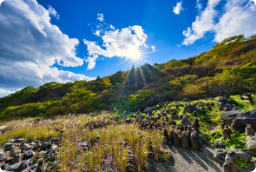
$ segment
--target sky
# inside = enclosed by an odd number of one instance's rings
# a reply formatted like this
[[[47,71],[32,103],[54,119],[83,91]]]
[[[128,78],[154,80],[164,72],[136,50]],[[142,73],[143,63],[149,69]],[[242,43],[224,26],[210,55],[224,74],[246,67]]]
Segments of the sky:
[[[226,38],[234,35],[243,34],[248,37],[256,33],[256,0],[139,0],[131,0],[127,1],[115,0],[78,0],[74,1],[68,0],[0,0],[0,98],[28,86],[38,87],[48,82],[54,81],[63,83],[78,80],[92,80],[99,75],[101,77],[111,75],[120,70],[125,71],[130,69],[133,62],[139,65],[146,63],[150,64],[167,62],[173,59],[183,59],[195,56],[203,52],[210,50],[212,46]]]

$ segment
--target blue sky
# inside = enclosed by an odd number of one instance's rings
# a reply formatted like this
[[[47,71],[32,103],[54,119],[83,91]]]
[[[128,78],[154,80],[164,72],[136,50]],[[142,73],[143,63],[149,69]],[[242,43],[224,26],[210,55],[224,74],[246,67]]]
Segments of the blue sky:
[[[64,82],[84,79],[89,80],[99,76],[103,77],[114,73],[120,70],[128,70],[134,58],[139,58],[140,63],[163,63],[173,59],[184,59],[209,50],[214,45],[227,37],[239,34],[250,36],[256,33],[256,11],[255,0],[167,0],[160,1],[154,0],[127,1],[113,0],[96,0],[92,1],[78,0],[74,1],[68,0],[0,0],[0,67],[1,71],[0,78],[0,98],[16,90],[32,85],[37,87],[51,81]]]

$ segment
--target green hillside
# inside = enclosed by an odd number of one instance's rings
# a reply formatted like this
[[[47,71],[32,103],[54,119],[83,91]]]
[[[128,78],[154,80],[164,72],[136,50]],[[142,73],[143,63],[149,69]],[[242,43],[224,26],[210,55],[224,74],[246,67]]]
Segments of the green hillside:
[[[243,35],[237,35],[226,39],[212,47],[212,49],[197,56],[181,60],[171,60],[167,63],[150,65],[146,64],[138,68],[133,67],[128,71],[119,71],[112,75],[103,78],[97,77],[97,79],[92,81],[77,81],[65,83],[61,83],[51,82],[37,88],[30,86],[8,96],[0,99],[0,119],[5,119],[20,118],[30,116],[50,116],[62,114],[77,113],[85,113],[104,110],[114,110],[115,108],[120,111],[135,112],[140,109],[142,111],[149,106],[153,106],[164,101],[171,101],[180,100],[187,98],[193,100],[224,95],[237,95],[255,91],[256,84],[256,35],[249,38],[244,38]]]

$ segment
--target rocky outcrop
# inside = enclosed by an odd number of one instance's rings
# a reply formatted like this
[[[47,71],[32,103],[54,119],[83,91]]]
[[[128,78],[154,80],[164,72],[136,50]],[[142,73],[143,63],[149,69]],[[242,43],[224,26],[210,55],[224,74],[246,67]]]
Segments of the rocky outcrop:
[[[251,124],[255,130],[256,128],[256,109],[249,111],[242,111],[236,110],[223,112],[221,115],[227,122],[231,123],[232,129],[235,130],[239,130],[244,132],[247,125],[247,124]]]
[[[30,142],[29,142],[22,138],[19,139],[12,139],[7,143],[3,145],[4,146],[0,148],[0,159],[1,169],[5,171],[15,171],[19,172],[24,171],[58,171],[58,164],[57,160],[58,152],[57,153],[58,138],[46,140],[41,141],[37,140]]]

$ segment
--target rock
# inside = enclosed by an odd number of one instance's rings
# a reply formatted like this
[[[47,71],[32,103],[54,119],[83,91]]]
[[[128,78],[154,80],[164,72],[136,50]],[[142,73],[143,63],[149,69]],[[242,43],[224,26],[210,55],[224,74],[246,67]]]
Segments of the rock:
[[[158,106],[154,106],[152,107],[146,107],[144,111],[142,112],[152,114],[152,111],[158,109]]]
[[[30,150],[29,150],[25,152],[23,156],[23,159],[26,160],[32,158],[34,154],[34,152]]]
[[[17,171],[20,166],[22,163],[23,162],[18,162],[20,163],[16,163],[7,167],[6,170],[7,171]]]
[[[232,105],[225,105],[224,107],[224,111],[238,110],[238,108],[236,106]]]
[[[235,152],[236,151],[228,151],[225,158],[225,162],[233,162],[234,159],[235,161],[238,157]]]
[[[50,150],[54,152],[56,149],[57,151],[58,146],[54,144],[52,144],[52,146]]]
[[[180,119],[178,115],[171,115],[171,119],[175,120]]]
[[[214,147],[217,148],[224,148],[225,150],[226,147],[227,146],[223,143],[219,141],[217,141],[214,143]]]
[[[85,150],[89,150],[91,147],[91,145],[89,141],[87,140],[88,141],[79,142],[78,146],[80,146],[85,152]]]
[[[215,101],[217,105],[222,103],[227,104],[234,105],[238,106],[238,104],[234,99],[233,101],[230,97],[228,98],[223,97],[225,98],[220,98],[220,99]]]
[[[201,139],[204,143],[208,140],[207,139],[205,135],[206,134],[201,133],[199,134],[198,134]]]
[[[186,98],[185,99],[184,97],[183,102],[187,102],[192,101],[190,99]]]
[[[6,131],[7,127],[8,126],[0,126],[0,134]]]
[[[5,151],[9,151],[13,148],[11,143],[7,143],[3,145],[3,147]]]
[[[44,172],[43,159],[39,159],[41,160],[38,160],[38,165],[35,172]]]
[[[237,130],[245,132],[245,126],[246,128],[247,124],[251,124],[255,130],[256,128],[256,109],[248,111],[243,111],[235,110],[223,112],[221,115],[222,117],[223,118],[230,123],[232,123],[231,125],[233,130]]]
[[[24,162],[22,162],[18,167],[17,172],[20,172],[24,170],[28,167],[28,164]]]
[[[19,139],[14,140],[14,143],[25,143],[27,141],[23,138],[19,138]]]
[[[194,112],[195,111],[200,114],[204,114],[206,112],[202,110],[197,108],[195,105],[187,105],[184,107],[184,111],[190,113]]]
[[[17,149],[15,150],[11,153],[11,157],[13,157],[20,156],[21,152],[21,149]]]
[[[188,120],[187,116],[184,116],[181,121],[181,122],[183,125],[188,124],[190,125],[190,121]]]
[[[242,150],[243,149],[237,149],[233,150],[238,157],[239,158],[244,159],[247,163],[248,161],[251,157],[247,152]]]
[[[31,146],[27,144],[24,144],[19,147],[20,148],[22,152],[28,150],[32,149],[32,146]]]
[[[0,164],[0,169],[5,170],[5,164]]]
[[[224,163],[225,161],[225,159],[227,152],[225,149],[215,149],[214,152],[214,158],[216,158],[219,162]]]
[[[232,161],[230,162],[225,162],[223,165],[223,169],[224,171],[222,172],[238,172],[239,167],[238,166],[237,164]]]
[[[0,161],[4,159],[5,159],[5,153],[4,152],[0,152]]]
[[[51,143],[47,141],[45,142],[43,142],[41,146],[42,151],[43,150],[50,149],[51,147]]]
[[[21,156],[19,155],[20,156],[16,156],[10,160],[10,164],[14,164],[21,161]]]
[[[246,142],[247,147],[246,151],[250,154],[254,156],[256,156],[256,136],[247,136],[246,139],[247,137]]]

